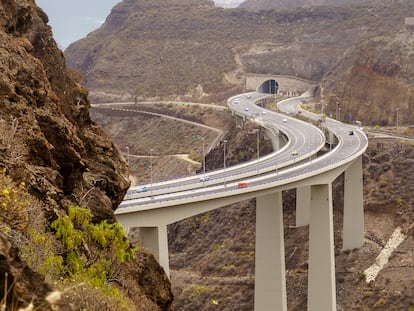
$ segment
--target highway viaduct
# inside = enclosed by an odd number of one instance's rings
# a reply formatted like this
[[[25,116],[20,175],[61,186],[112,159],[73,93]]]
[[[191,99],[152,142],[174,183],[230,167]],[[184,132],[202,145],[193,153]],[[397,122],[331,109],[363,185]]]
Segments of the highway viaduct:
[[[269,181],[261,182],[262,176],[256,176],[257,184],[252,180],[247,188],[237,189],[237,180],[233,181],[229,179],[223,183],[210,185],[211,192],[199,196],[196,188],[192,190],[185,190],[185,196],[178,191],[156,194],[160,199],[144,198],[138,203],[132,204],[127,200],[116,211],[116,219],[125,227],[140,227],[141,237],[146,248],[152,251],[165,271],[169,276],[169,267],[167,225],[192,216],[245,200],[256,198],[255,284],[254,307],[255,311],[265,311],[270,310],[287,311],[286,279],[284,244],[282,191],[295,188],[297,192],[296,211],[296,226],[309,226],[308,295],[307,311],[332,311],[336,309],[335,261],[334,250],[332,191],[332,183],[340,174],[345,173],[344,190],[343,249],[349,250],[361,247],[364,241],[362,174],[362,153],[367,149],[364,145],[338,161],[328,154],[319,159],[314,159],[312,165],[306,162],[281,170],[276,169],[267,175],[274,175]],[[315,168],[318,161],[324,164],[319,168]],[[345,143],[339,138],[339,145]],[[276,83],[273,89],[277,93]],[[299,172],[290,175],[290,171]],[[268,87],[273,82],[266,82]],[[367,138],[362,134],[362,141]],[[240,115],[243,111],[236,111]]]

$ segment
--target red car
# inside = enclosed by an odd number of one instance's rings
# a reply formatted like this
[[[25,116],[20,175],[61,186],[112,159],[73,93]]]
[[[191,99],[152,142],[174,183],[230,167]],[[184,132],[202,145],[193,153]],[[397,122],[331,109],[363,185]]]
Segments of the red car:
[[[238,182],[238,188],[244,188],[248,187],[248,184],[244,182],[240,182],[239,184]]]

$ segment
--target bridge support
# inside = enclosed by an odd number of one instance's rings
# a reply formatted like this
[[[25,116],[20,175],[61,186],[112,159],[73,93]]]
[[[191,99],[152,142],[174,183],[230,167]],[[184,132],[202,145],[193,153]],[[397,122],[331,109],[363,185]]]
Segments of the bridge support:
[[[272,144],[272,147],[274,151],[278,151],[280,148],[286,144],[286,142],[280,132],[276,130],[272,130],[266,129],[265,132],[267,137],[271,140]]]
[[[285,263],[284,238],[283,227],[283,216],[282,193],[278,192],[256,198],[256,239],[255,262],[255,286],[254,311],[265,311],[269,310],[278,311],[287,311],[287,305]]]
[[[309,236],[309,254],[308,277],[308,311],[336,311],[336,305],[335,265],[334,248],[333,217],[332,194],[332,184],[326,184],[324,185],[315,185],[311,186],[311,206]]]
[[[305,186],[296,189],[296,226],[299,227],[309,225],[310,218],[311,190],[310,186]]]
[[[242,128],[244,126],[245,118],[246,117],[242,117],[238,115],[235,115],[236,125],[236,127],[238,127]]]
[[[157,227],[141,227],[140,230],[141,239],[143,243],[145,248],[146,248],[155,256],[159,263],[164,269],[167,276],[170,277],[169,268],[168,243],[167,226],[165,225],[161,225]]]
[[[345,172],[344,191],[344,208],[343,231],[343,250],[350,250],[362,247],[364,243],[364,221],[363,198],[363,185],[362,162],[362,156],[359,156]]]

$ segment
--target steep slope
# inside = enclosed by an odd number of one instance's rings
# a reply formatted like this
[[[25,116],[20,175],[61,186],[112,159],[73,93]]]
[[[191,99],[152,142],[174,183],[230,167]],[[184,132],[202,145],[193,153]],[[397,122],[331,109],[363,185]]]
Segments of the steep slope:
[[[414,30],[404,29],[391,36],[383,36],[374,38],[349,50],[325,76],[322,82],[323,97],[328,105],[326,111],[335,112],[337,102],[342,111],[343,120],[348,120],[356,115],[365,124],[376,125],[396,125],[398,113],[398,124],[412,125],[414,117]]]
[[[61,307],[66,310],[75,309],[102,310],[105,306],[115,306],[116,302],[104,301],[97,285],[88,283],[100,279],[102,286],[111,283],[116,292],[127,289],[131,294],[120,295],[144,310],[168,309],[172,299],[169,284],[164,273],[153,257],[141,252],[136,253],[135,260],[121,255],[132,255],[133,249],[114,221],[113,211],[121,201],[129,185],[127,165],[122,156],[104,132],[90,119],[88,93],[78,82],[77,75],[66,68],[64,57],[53,39],[46,14],[31,0],[1,0],[0,7],[0,188],[0,248],[2,253],[0,268],[0,291],[2,309],[25,307],[32,303],[36,310],[50,310],[51,306],[43,299],[52,288],[43,278],[65,290],[65,302]],[[99,278],[92,280],[88,274],[83,275],[84,280],[80,281],[78,271],[90,273],[89,266],[100,271]],[[115,272],[126,277],[117,284],[108,278],[115,277]],[[127,253],[112,252],[115,243],[123,246],[117,249]],[[85,297],[93,297],[93,306],[85,303]],[[93,230],[100,238],[84,234]],[[77,300],[74,294],[80,290],[84,294]],[[78,283],[69,283],[77,279]],[[82,299],[85,305],[79,305]]]
[[[369,148],[363,159],[364,171],[365,244],[361,249],[342,252],[343,176],[334,183],[333,193],[334,205],[336,278],[338,310],[410,310],[414,297],[414,265],[412,253],[414,246],[414,204],[413,190],[414,167],[413,162],[414,154],[413,141],[381,140],[370,136]],[[171,278],[174,295],[174,309],[179,310],[252,310],[254,302],[255,201],[251,200],[192,217],[168,226]],[[287,271],[288,310],[302,311],[306,305],[307,293],[308,227],[295,227],[295,191],[285,191],[284,199],[285,248]],[[217,117],[217,126],[229,132],[225,137],[228,141],[227,159],[229,166],[255,157],[256,142],[248,123],[243,129],[236,128],[228,114],[221,118]],[[394,229],[399,226],[407,237],[391,257],[390,261],[380,273],[374,282],[366,283],[364,270],[372,265]],[[114,134],[114,140],[122,144],[141,135],[141,131],[135,132],[128,119],[136,119],[130,114],[119,115],[112,113],[102,114],[95,111],[94,117]],[[187,163],[183,164],[181,169],[167,157],[163,158],[164,150],[183,143],[183,137],[170,137],[171,143],[165,146],[157,145],[157,153],[162,157],[153,162],[153,176],[166,178],[159,172],[169,170],[168,178],[188,176]],[[145,183],[150,180],[148,159],[131,156],[133,172],[142,178],[140,182]],[[208,170],[223,167],[223,149],[222,145],[211,151],[206,160]],[[165,122],[151,129],[153,141],[146,140],[148,146],[156,145],[159,137],[170,131],[170,126]],[[193,146],[200,146],[198,132],[189,132],[185,140],[193,140]],[[187,119],[189,111],[185,109],[177,109],[177,115]],[[150,117],[141,117],[139,123],[153,124]],[[193,115],[205,115],[194,106],[191,110]],[[174,108],[164,104],[166,114]],[[263,140],[259,145],[264,147],[270,142]],[[406,132],[414,138],[414,129]],[[262,149],[264,155],[269,149]]]
[[[348,47],[366,39],[380,34],[394,32],[399,28],[407,12],[414,9],[412,1],[404,0],[397,3],[389,2],[380,5],[356,4],[352,6],[311,8],[285,12],[265,11],[257,13],[239,9],[223,9],[215,7],[210,1],[153,1],[124,1],[115,6],[102,27],[81,40],[72,44],[65,52],[69,66],[84,73],[86,85],[93,91],[111,92],[141,97],[180,96],[190,100],[220,101],[244,87],[244,73],[266,73],[295,75],[318,82]]]

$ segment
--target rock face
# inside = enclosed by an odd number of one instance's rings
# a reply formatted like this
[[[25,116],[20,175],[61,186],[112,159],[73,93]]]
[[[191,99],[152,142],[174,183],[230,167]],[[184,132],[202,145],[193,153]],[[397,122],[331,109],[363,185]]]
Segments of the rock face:
[[[31,301],[35,305],[44,305],[43,310],[51,308],[51,306],[45,304],[45,298],[54,291],[51,286],[46,283],[43,276],[31,270],[25,263],[21,261],[18,255],[19,251],[16,247],[13,247],[6,237],[0,234],[0,273],[2,281],[0,284],[0,293],[8,292],[7,297],[7,305],[13,305],[17,308],[23,308],[28,307]],[[60,308],[56,310],[65,310]]]
[[[127,169],[125,161],[106,135],[89,118],[89,104],[87,91],[75,80],[75,75],[66,69],[64,57],[53,39],[50,27],[46,25],[48,17],[31,1],[2,1],[0,8],[0,77],[0,125],[2,130],[0,161],[17,180],[24,180],[41,199],[60,207],[64,207],[73,203],[90,207],[98,218],[113,218],[112,212],[122,199],[128,186]]]
[[[328,105],[327,111],[335,111],[337,102],[342,110],[342,120],[353,120],[352,116],[357,116],[364,124],[379,125],[396,125],[398,112],[398,125],[410,124],[414,118],[414,31],[403,29],[393,35],[374,38],[350,50],[338,61],[336,65],[324,78],[322,82],[323,95]]]
[[[115,220],[113,212],[122,200],[129,185],[127,163],[105,133],[90,119],[89,110],[90,105],[87,91],[80,83],[80,75],[66,68],[64,56],[57,46],[53,38],[51,29],[47,24],[48,18],[44,12],[38,8],[33,0],[1,0],[0,8],[0,167],[4,173],[25,187],[29,193],[43,203],[47,227],[58,213],[63,215],[69,206],[82,206],[92,210],[94,223],[105,220],[111,223]],[[122,290],[133,292],[129,297],[137,307],[136,310],[168,310],[172,300],[170,284],[165,274],[153,256],[140,252],[135,261],[124,267],[119,269],[132,284],[123,286]],[[17,257],[18,249],[2,236],[0,240],[0,291],[2,299],[6,283],[15,285],[9,297],[17,297],[16,306],[26,307],[23,302],[33,301],[37,310],[51,310],[47,305],[38,306],[52,287],[45,283],[42,278]],[[3,217],[0,221],[3,235],[7,226],[2,223]],[[9,189],[2,189],[2,194],[9,194]],[[5,283],[6,273],[9,281]],[[2,209],[7,203],[2,203]]]

